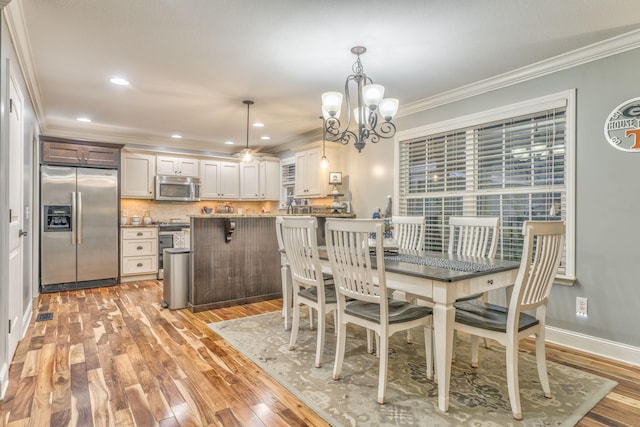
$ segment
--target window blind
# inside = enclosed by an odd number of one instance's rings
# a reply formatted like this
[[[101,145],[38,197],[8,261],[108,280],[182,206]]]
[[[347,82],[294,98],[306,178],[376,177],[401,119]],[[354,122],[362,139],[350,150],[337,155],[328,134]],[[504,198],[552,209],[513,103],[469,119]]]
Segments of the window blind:
[[[450,216],[499,216],[501,225],[497,256],[503,259],[520,260],[523,241],[521,230],[525,220],[556,220],[565,219],[567,199],[566,172],[566,105],[514,117],[399,141],[399,211],[401,215],[424,215],[426,220],[425,250],[446,252],[448,244],[448,220]]]
[[[288,164],[283,164],[281,167],[281,181],[283,186],[289,186],[295,184],[295,163]]]

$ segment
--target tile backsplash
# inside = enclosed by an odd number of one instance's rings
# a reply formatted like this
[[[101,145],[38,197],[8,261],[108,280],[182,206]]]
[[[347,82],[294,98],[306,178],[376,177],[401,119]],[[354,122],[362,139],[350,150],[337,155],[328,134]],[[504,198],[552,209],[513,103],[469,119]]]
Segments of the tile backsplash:
[[[203,207],[211,208],[215,213],[218,206],[226,204],[232,207],[235,214],[238,208],[242,209],[243,213],[259,213],[263,211],[270,213],[277,213],[278,209],[278,201],[217,201],[211,200],[196,202],[167,202],[143,199],[130,199],[121,199],[121,216],[127,216],[129,219],[133,216],[143,217],[144,212],[148,210],[153,222],[162,221],[168,222],[172,219],[179,219],[188,222],[189,216],[203,213]]]

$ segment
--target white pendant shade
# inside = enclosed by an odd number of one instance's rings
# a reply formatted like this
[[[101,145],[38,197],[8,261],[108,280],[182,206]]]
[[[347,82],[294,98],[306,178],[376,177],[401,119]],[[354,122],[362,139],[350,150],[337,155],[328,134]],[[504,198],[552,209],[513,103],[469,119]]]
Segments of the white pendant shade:
[[[366,106],[375,108],[383,99],[385,90],[384,86],[377,84],[370,84],[363,87],[362,91],[363,101]]]
[[[332,91],[330,92],[326,92],[322,94],[322,105],[323,107],[331,117],[339,117],[342,103],[343,94],[339,92]]]
[[[366,107],[362,107],[364,112],[364,123],[367,123],[369,120],[369,115],[371,114],[371,110],[370,109]],[[360,109],[356,108],[353,111],[354,117],[357,124],[360,124],[360,117],[359,110]]]
[[[380,114],[384,117],[386,121],[390,121],[394,117],[397,112],[399,104],[399,100],[395,98],[385,98],[380,102],[379,107]]]

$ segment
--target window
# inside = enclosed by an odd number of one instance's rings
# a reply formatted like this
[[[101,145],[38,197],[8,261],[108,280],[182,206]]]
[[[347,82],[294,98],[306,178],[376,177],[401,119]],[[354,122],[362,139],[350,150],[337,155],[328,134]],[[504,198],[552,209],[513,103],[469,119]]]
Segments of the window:
[[[453,216],[499,216],[501,225],[497,256],[504,259],[519,260],[523,244],[522,225],[525,220],[564,220],[567,226],[566,251],[560,266],[560,278],[571,282],[575,277],[574,260],[574,190],[573,186],[574,142],[574,92],[572,91],[403,132],[398,136],[397,151],[398,170],[397,185],[400,215],[424,215],[426,219],[425,250],[447,252],[448,238],[448,217]]]
[[[286,207],[289,199],[293,197],[294,193],[295,179],[295,159],[293,158],[281,159],[281,180],[280,203],[280,207]]]

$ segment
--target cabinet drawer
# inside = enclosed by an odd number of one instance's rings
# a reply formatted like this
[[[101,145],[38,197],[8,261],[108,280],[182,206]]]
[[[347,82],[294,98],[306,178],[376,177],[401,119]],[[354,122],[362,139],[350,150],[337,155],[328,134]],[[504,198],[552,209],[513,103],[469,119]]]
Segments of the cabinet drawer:
[[[123,240],[122,245],[122,256],[140,256],[155,255],[158,250],[158,245],[156,239],[137,239],[135,240]]]
[[[157,234],[157,230],[152,227],[143,227],[139,228],[122,228],[122,239],[147,239],[156,238]]]
[[[122,275],[140,274],[153,273],[157,273],[157,256],[153,256],[139,257],[127,257],[122,259]]]

